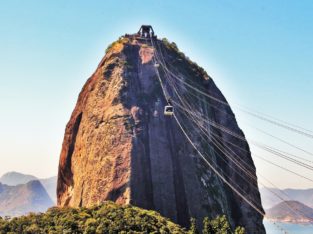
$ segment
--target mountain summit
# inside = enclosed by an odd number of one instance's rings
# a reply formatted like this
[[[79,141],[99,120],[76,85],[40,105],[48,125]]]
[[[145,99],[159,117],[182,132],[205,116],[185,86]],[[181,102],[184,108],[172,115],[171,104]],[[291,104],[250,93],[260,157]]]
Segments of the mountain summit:
[[[175,43],[170,43],[165,39],[159,40],[147,25],[136,34],[126,35],[110,45],[94,73],[87,81],[79,95],[76,106],[66,127],[59,164],[57,194],[59,206],[88,207],[110,200],[123,204],[131,204],[147,209],[155,210],[179,224],[188,227],[190,217],[195,217],[199,223],[207,216],[213,218],[224,213],[228,218],[232,226],[244,226],[248,233],[265,233],[261,215],[224,183],[199,156],[199,152],[217,169],[224,178],[253,203],[256,208],[263,212],[256,180],[249,178],[240,171],[235,162],[243,163],[245,170],[256,178],[255,168],[247,142],[234,137],[234,134],[244,139],[244,135],[238,126],[235,117],[226,100],[213,81],[204,70],[179,51]],[[231,157],[225,157],[225,150]],[[231,131],[233,135],[223,129]]]
[[[18,172],[10,172],[6,173],[0,177],[0,183],[8,185],[13,186],[21,184],[25,184],[33,180],[37,180],[38,178],[32,175],[23,174]]]

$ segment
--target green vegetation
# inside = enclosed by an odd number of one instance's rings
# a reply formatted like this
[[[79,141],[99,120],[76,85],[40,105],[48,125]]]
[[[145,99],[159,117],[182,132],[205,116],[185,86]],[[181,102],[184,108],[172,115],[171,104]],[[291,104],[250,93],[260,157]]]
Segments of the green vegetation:
[[[189,234],[198,234],[199,233],[196,226],[196,219],[195,218],[191,218],[190,221],[190,225]]]
[[[209,234],[213,233],[220,234],[226,234],[231,233],[231,231],[229,223],[225,215],[221,216],[218,216],[216,219],[212,220],[211,221],[206,218],[204,219],[203,224],[203,234]]]
[[[39,234],[43,233],[54,234],[61,233],[66,234],[75,233],[79,234],[122,233],[172,233],[193,234],[200,233],[197,229],[196,224],[196,220],[192,217],[191,222],[190,230],[188,231],[166,218],[162,217],[159,213],[142,209],[128,205],[121,206],[111,202],[107,202],[102,205],[91,208],[80,208],[76,209],[72,208],[51,208],[45,213],[33,214],[11,219],[7,218],[3,219],[0,216],[0,233],[3,234]],[[202,234],[225,234],[232,233],[228,222],[225,216],[220,216],[213,220],[204,219]],[[244,234],[244,228],[238,227],[233,234]]]
[[[211,220],[209,220],[206,216],[203,221],[203,225],[202,234],[245,234],[245,229],[242,227],[237,227],[233,233],[230,226],[230,225],[225,215],[221,215],[223,216],[217,216],[215,219]],[[194,231],[190,233],[199,233],[196,231]]]
[[[196,63],[190,60],[190,58],[185,55],[182,51],[180,51],[175,42],[170,43],[167,38],[163,38],[162,40],[163,44],[168,51],[175,54],[176,56],[172,56],[177,58],[177,60],[175,61],[173,61],[173,65],[178,66],[180,69],[181,71],[181,68],[189,68],[191,69],[193,73],[191,74],[197,74],[195,75],[202,79],[204,78],[208,80],[209,76],[205,70]],[[183,64],[186,62],[187,62],[187,64]]]
[[[108,53],[113,47],[119,43],[120,42],[116,41],[112,43],[106,48],[105,53]]]
[[[107,53],[111,50],[114,49],[112,50],[116,49],[121,48],[122,45],[130,41],[129,40],[129,39],[124,37],[120,37],[118,40],[112,43],[106,48],[105,53]]]
[[[148,211],[132,206],[121,206],[111,202],[107,202],[102,205],[91,208],[81,208],[77,209],[71,208],[50,208],[46,213],[40,214],[31,214],[9,220],[0,219],[0,233],[6,233],[15,234],[19,233],[32,234],[47,233],[51,234],[62,233],[82,233],[86,234],[97,233],[186,233],[183,229],[154,211]]]

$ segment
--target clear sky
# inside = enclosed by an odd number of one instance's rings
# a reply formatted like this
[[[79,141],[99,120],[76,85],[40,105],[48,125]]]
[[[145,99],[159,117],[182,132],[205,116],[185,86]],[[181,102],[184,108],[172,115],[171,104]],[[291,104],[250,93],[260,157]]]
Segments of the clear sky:
[[[0,103],[1,107],[0,124],[0,174],[13,170],[45,177],[57,175],[57,167],[65,126],[75,105],[78,94],[86,80],[93,72],[109,44],[123,34],[136,32],[142,24],[152,24],[158,37],[166,37],[171,41],[175,41],[180,49],[188,56],[206,69],[232,105],[238,103],[312,130],[313,110],[312,106],[313,94],[313,2],[308,0],[297,1],[285,0],[243,0],[237,1],[215,0],[183,1],[179,0],[163,1],[159,0],[151,1],[85,1],[69,0],[39,1],[5,0],[0,2]],[[242,113],[234,108],[239,124],[248,137],[313,160],[312,156],[292,149],[250,127],[249,123],[313,152],[313,141],[255,119]],[[313,187],[313,183],[307,182],[255,158],[257,171],[280,187]],[[313,174],[253,148],[253,152],[312,178]]]

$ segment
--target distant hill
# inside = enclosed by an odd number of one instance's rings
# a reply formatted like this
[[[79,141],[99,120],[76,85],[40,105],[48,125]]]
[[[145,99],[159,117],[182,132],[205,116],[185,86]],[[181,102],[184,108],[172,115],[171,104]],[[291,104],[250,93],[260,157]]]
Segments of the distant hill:
[[[55,176],[48,178],[44,179],[40,179],[40,181],[46,190],[50,197],[54,203],[55,205],[57,201],[56,191],[57,181],[57,176]]]
[[[30,212],[41,212],[45,211],[50,207],[54,205],[54,204],[50,197],[43,186],[40,181],[34,180],[25,184],[21,184],[14,186],[5,185],[0,183],[0,216],[17,216],[26,214]]]
[[[13,186],[27,183],[34,180],[38,180],[40,181],[50,197],[54,203],[55,205],[56,203],[56,189],[57,177],[55,176],[48,178],[40,179],[32,175],[25,174],[17,172],[9,172],[0,177],[0,183],[11,186]]]
[[[39,179],[38,178],[32,175],[29,175],[16,172],[8,172],[1,176],[0,181],[0,183],[8,185],[13,186],[20,184],[25,184],[30,181],[35,180]]]
[[[308,223],[313,221],[313,209],[297,201],[284,201],[267,210],[266,211],[266,217],[269,219],[282,222],[303,223]]]
[[[263,208],[268,209],[282,202],[282,200],[280,199],[272,193],[273,192],[280,195],[284,200],[293,200],[298,201],[312,208],[313,208],[313,189],[288,189],[280,190],[275,188],[269,188],[262,187],[260,190],[261,197]],[[272,192],[268,190],[270,189]]]

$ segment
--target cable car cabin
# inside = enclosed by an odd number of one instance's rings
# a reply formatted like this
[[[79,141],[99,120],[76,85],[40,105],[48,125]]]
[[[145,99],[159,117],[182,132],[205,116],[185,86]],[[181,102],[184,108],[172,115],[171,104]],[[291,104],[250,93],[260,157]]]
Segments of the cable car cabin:
[[[154,66],[155,67],[157,68],[161,65],[159,63],[155,63]]]
[[[169,105],[167,105],[166,107],[165,105],[164,111],[164,115],[167,116],[172,116],[174,114],[174,110],[173,106]]]

